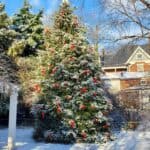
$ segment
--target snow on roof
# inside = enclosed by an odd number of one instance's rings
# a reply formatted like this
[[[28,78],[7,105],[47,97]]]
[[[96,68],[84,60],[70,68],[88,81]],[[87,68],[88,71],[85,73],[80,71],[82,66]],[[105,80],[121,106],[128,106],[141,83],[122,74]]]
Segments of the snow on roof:
[[[109,79],[107,80],[112,79],[129,79],[142,78],[146,76],[148,74],[144,72],[119,72],[117,73],[112,73],[104,75],[101,77],[102,79],[106,80]]]

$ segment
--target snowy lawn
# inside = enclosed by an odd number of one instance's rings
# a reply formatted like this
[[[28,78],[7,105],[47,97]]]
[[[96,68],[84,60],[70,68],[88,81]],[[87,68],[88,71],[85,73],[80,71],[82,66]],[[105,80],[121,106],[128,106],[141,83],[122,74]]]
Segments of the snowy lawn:
[[[117,139],[114,141],[106,143],[101,145],[91,144],[76,144],[72,145],[54,144],[39,143],[35,142],[32,138],[32,134],[33,130],[32,128],[17,128],[17,141],[16,139],[17,150],[150,150],[150,131],[131,131],[125,132],[127,131],[122,131],[122,132],[117,134]],[[4,128],[6,129],[0,129],[0,150],[5,150],[7,149],[6,145],[7,143],[7,139],[8,129]]]

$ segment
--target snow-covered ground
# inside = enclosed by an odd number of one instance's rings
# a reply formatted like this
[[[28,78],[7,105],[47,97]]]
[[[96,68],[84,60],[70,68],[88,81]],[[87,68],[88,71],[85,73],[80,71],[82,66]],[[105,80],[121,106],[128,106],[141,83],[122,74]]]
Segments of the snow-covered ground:
[[[145,130],[145,127],[143,127],[136,131],[122,131],[116,135],[117,139],[114,141],[106,143],[102,145],[90,144],[77,144],[71,145],[53,144],[39,143],[35,142],[32,138],[32,134],[33,130],[32,128],[23,128],[19,127],[21,128],[17,128],[17,135],[16,140],[17,150],[150,150],[150,130]],[[6,143],[7,145],[7,139],[8,129],[4,128],[2,129],[0,129],[0,150],[7,150]]]

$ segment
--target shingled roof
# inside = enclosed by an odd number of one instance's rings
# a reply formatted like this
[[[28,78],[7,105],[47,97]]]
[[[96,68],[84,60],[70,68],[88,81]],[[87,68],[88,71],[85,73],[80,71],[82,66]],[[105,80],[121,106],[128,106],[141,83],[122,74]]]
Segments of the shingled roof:
[[[16,73],[18,69],[15,63],[13,63],[13,60],[5,54],[4,53],[0,53],[0,80],[16,84],[18,84],[18,78],[16,74]]]
[[[104,56],[104,67],[115,66],[125,65],[126,62],[132,54],[137,48],[139,46],[135,45],[127,45],[122,47],[113,55],[108,55]],[[143,48],[142,49],[150,55],[150,45],[143,45],[139,47]]]

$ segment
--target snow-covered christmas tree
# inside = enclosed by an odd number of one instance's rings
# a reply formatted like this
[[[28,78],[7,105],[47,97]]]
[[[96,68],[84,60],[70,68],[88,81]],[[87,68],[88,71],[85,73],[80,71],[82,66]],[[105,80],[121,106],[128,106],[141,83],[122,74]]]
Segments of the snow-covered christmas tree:
[[[69,143],[74,142],[102,142],[104,137],[109,136],[109,127],[108,120],[106,114],[108,112],[109,106],[108,102],[104,98],[104,92],[102,88],[102,83],[100,78],[101,70],[99,60],[97,57],[97,53],[89,44],[84,34],[85,30],[81,25],[78,20],[77,16],[73,15],[73,10],[67,0],[63,2],[55,16],[53,29],[45,28],[45,43],[46,51],[40,54],[39,76],[40,83],[37,83],[34,87],[35,92],[39,95],[39,105],[35,105],[33,108],[33,112],[34,112],[37,119],[36,124],[34,135],[34,138],[39,139],[44,137],[47,142]]]

